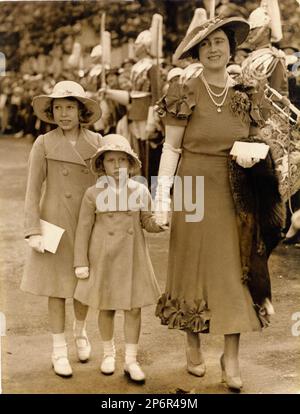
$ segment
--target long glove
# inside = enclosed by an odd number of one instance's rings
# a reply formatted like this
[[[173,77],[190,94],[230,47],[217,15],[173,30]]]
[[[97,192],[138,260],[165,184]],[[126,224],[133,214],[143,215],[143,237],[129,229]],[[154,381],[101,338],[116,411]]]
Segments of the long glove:
[[[37,252],[40,253],[44,253],[44,244],[43,237],[40,235],[33,235],[29,237],[28,242],[29,246]]]
[[[181,152],[181,149],[176,149],[171,144],[165,143],[163,147],[159,170],[158,183],[155,198],[155,218],[158,225],[163,226],[168,223],[168,213],[170,210],[171,200],[170,195],[170,191],[174,181],[174,177]]]
[[[79,279],[85,279],[89,277],[89,267],[76,267],[75,270],[76,277]]]

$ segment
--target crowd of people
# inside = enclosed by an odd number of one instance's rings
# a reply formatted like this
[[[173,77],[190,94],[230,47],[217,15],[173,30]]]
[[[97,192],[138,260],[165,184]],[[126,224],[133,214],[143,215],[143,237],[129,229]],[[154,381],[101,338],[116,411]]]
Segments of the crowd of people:
[[[166,82],[168,72],[171,68],[171,54],[186,30],[187,21],[191,20],[194,5],[190,5],[185,2],[177,2],[170,7],[169,2],[160,2],[147,1],[137,5],[135,1],[130,4],[112,4],[107,10],[97,2],[88,2],[85,6],[64,1],[61,8],[54,8],[52,4],[35,5],[25,2],[16,6],[12,4],[1,4],[2,33],[1,50],[7,58],[6,77],[0,77],[0,130],[2,134],[13,134],[17,137],[28,135],[35,137],[49,128],[38,121],[32,111],[31,102],[34,95],[41,93],[46,93],[52,89],[55,82],[66,79],[79,81],[89,92],[95,92],[95,80],[88,79],[88,74],[94,65],[91,53],[98,40],[101,20],[101,11],[107,11],[107,29],[111,34],[111,43],[113,48],[134,40],[140,31],[150,26],[152,14],[158,12],[162,14],[165,25],[163,34],[164,50],[164,59],[161,65],[161,83]],[[293,54],[299,50],[299,12],[295,6],[294,0],[281,3],[281,11],[284,34],[283,40],[277,45],[289,54]],[[111,64],[106,74],[108,84],[112,84],[114,89],[130,90],[128,71],[136,59],[132,56],[114,68]],[[217,3],[216,14],[221,13],[226,17],[239,15],[247,18],[256,5],[249,1],[239,1],[229,2],[224,0]],[[121,115],[115,112],[115,107],[106,110],[104,122],[100,129],[106,132],[115,125]],[[82,32],[89,32],[88,40],[83,40],[81,47],[81,62],[74,65],[70,59],[78,38],[82,38]],[[290,98],[299,105],[296,91],[300,81],[290,71]],[[239,64],[251,52],[251,46],[246,44],[237,50],[233,63]],[[117,7],[120,23],[116,28],[113,17]]]

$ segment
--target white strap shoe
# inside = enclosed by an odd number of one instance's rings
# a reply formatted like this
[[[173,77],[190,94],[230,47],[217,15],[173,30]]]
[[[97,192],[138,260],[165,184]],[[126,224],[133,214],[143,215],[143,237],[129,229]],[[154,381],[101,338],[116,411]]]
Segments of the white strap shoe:
[[[75,344],[77,353],[78,360],[83,363],[88,361],[90,357],[91,351],[91,346],[87,336],[86,330],[84,328],[82,331],[80,335],[76,335],[75,327],[76,325],[76,321],[74,321],[73,326],[73,335],[75,340]]]
[[[54,355],[53,353],[52,358],[52,362],[53,368],[56,374],[63,377],[71,377],[72,375],[72,369],[71,367],[68,359],[67,356],[61,355]]]
[[[76,336],[75,339],[75,343],[77,352],[77,356],[79,360],[79,361],[83,363],[88,361],[90,357],[91,351],[91,347],[90,343],[86,334],[81,335],[83,336]]]
[[[139,382],[144,382],[145,380],[145,375],[140,366],[138,362],[132,362],[128,364],[125,364],[124,369],[125,374],[129,375],[129,376],[132,381]]]
[[[110,356],[108,355],[103,358],[100,369],[103,374],[107,375],[111,375],[114,373],[115,369],[115,358],[114,356]]]

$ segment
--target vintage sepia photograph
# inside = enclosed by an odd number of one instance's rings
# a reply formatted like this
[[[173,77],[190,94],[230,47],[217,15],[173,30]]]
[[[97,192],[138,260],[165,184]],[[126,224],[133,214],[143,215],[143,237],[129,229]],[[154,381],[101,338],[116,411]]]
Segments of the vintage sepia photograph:
[[[98,394],[98,408],[200,408],[204,395],[300,394],[300,0],[114,0],[0,1],[0,392],[1,396],[21,394]]]

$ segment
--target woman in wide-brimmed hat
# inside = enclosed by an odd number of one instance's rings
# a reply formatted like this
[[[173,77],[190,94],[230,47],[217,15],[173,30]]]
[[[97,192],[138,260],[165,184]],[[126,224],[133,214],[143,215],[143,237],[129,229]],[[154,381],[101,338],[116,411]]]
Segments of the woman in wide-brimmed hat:
[[[140,382],[145,380],[145,375],[136,359],[141,323],[141,308],[156,303],[159,296],[159,290],[144,237],[143,228],[149,232],[159,232],[164,229],[156,224],[151,212],[151,197],[146,186],[129,178],[139,171],[141,164],[136,154],[125,137],[117,134],[109,134],[103,138],[103,145],[92,158],[92,170],[99,175],[98,183],[87,190],[82,201],[75,242],[75,260],[76,274],[79,279],[74,297],[83,303],[99,310],[99,328],[103,342],[104,353],[100,371],[105,374],[113,374],[115,369],[115,350],[113,332],[115,310],[123,310],[125,314],[124,321],[125,347],[125,363],[124,370],[132,380]]]
[[[100,135],[90,131],[82,126],[94,123],[102,115],[98,104],[87,97],[83,88],[77,83],[70,81],[62,81],[55,85],[52,94],[36,96],[33,100],[33,107],[36,115],[39,119],[52,124],[56,124],[58,128],[37,138],[30,153],[28,177],[25,204],[25,236],[29,243],[30,250],[21,285],[21,289],[27,292],[48,297],[49,307],[50,328],[53,335],[53,344],[52,363],[56,374],[63,376],[72,376],[72,370],[68,360],[67,347],[64,334],[65,310],[65,299],[73,297],[77,280],[73,269],[74,247],[74,238],[81,200],[85,190],[95,182],[96,178],[90,170],[90,159],[100,145]],[[75,299],[74,306],[76,321],[74,328],[75,342],[79,360],[86,361],[90,354],[90,346],[85,330],[84,323],[88,308],[83,306]],[[41,226],[41,219],[65,229],[55,254],[48,252]]]
[[[223,19],[217,17],[195,25],[188,33],[176,50],[174,61],[190,57],[197,59],[204,66],[199,76],[187,78],[170,87],[167,94],[158,105],[159,115],[165,116],[166,138],[160,164],[156,202],[156,222],[165,225],[168,221],[168,207],[170,203],[170,189],[180,156],[181,158],[177,174],[183,180],[187,176],[193,179],[192,194],[187,194],[197,206],[204,201],[204,213],[192,216],[185,201],[183,211],[174,211],[172,217],[168,272],[165,292],[158,302],[156,313],[163,325],[187,331],[187,371],[199,377],[204,376],[206,368],[200,345],[200,333],[224,334],[225,343],[221,363],[223,378],[229,388],[238,391],[242,388],[238,360],[239,338],[241,332],[261,331],[261,324],[268,324],[268,314],[272,313],[270,283],[266,259],[280,238],[280,198],[270,156],[263,162],[249,156],[233,159],[228,155],[235,140],[253,140],[255,128],[261,121],[256,104],[251,96],[252,89],[234,81],[227,72],[227,66],[236,46],[244,42],[249,31],[249,23],[238,17]],[[204,177],[203,195],[196,184],[197,176]],[[174,200],[178,201],[176,191],[176,184],[174,190]],[[183,195],[188,191],[185,185]]]

